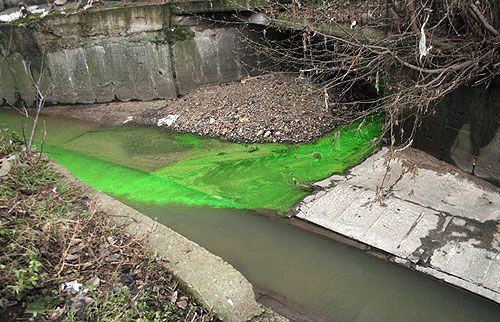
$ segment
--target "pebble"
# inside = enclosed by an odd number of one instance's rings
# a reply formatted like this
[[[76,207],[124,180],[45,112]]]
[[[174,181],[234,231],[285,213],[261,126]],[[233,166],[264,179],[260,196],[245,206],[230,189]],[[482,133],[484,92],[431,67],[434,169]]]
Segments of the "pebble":
[[[9,161],[5,159],[0,159],[0,177],[5,176],[9,173],[11,169],[11,165]]]
[[[66,256],[65,260],[69,262],[71,262],[76,261],[79,257],[79,255],[75,254],[70,254]]]

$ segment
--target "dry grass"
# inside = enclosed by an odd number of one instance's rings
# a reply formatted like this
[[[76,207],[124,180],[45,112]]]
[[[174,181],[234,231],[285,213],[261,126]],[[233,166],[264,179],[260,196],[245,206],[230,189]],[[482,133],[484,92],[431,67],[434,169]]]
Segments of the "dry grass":
[[[9,173],[0,178],[0,320],[5,321],[48,321],[218,321],[209,312],[195,302],[190,295],[164,267],[160,261],[148,254],[147,247],[142,241],[134,239],[110,221],[106,214],[95,210],[84,189],[60,181],[60,177],[43,156],[33,155],[26,157],[16,142],[9,143],[10,137],[2,132],[0,139],[0,159],[14,154],[18,157],[10,162],[12,167]]]

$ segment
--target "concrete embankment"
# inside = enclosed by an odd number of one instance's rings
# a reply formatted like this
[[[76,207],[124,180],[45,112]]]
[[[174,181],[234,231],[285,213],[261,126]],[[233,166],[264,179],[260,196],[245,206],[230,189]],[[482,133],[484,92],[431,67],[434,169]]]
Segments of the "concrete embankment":
[[[323,189],[314,195],[307,197],[299,206],[298,217],[360,242],[389,255],[391,260],[500,303],[500,189],[466,174],[417,150],[406,151],[391,159],[386,158],[387,149],[383,149],[345,175],[337,175],[316,184]]]
[[[84,104],[116,101],[171,99],[183,95],[203,85],[215,83],[225,83],[237,80],[248,74],[254,61],[255,53],[249,51],[245,41],[247,32],[237,26],[211,22],[207,23],[191,17],[194,13],[207,12],[224,12],[254,8],[259,5],[250,1],[240,2],[178,1],[174,3],[121,5],[106,7],[73,14],[51,14],[41,19],[34,19],[28,24],[0,23],[0,100],[12,105],[24,103],[32,107],[37,99],[37,86],[50,104]]]
[[[224,321],[242,322],[246,321],[259,322],[284,322],[289,320],[256,303],[253,287],[242,274],[221,258],[212,254],[200,246],[165,226],[110,197],[96,191],[93,197],[98,208],[109,214],[116,222],[125,226],[127,231],[135,237],[147,241],[149,248],[165,261],[165,265],[179,278],[184,282],[198,300],[206,307],[211,310]]]
[[[149,248],[144,251],[150,251],[163,260],[166,267],[185,284],[199,302],[214,313],[223,321],[236,322],[285,322],[290,321],[258,303],[251,283],[238,271],[219,257],[174,231],[118,201],[100,192],[93,190],[92,195],[92,201],[95,205],[96,209],[107,213],[117,224],[121,225],[135,238],[145,241]],[[67,180],[82,185],[86,185],[78,181],[66,170],[61,166],[53,164],[59,171],[64,174]]]

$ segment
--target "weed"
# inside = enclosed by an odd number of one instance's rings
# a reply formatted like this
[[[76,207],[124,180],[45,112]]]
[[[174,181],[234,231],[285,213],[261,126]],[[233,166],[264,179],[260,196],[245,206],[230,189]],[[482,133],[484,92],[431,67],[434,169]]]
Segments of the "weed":
[[[106,214],[94,211],[88,197],[84,196],[85,191],[70,184],[57,182],[60,178],[41,154],[21,154],[20,143],[13,143],[3,131],[0,136],[0,151],[7,155],[19,153],[8,174],[0,177],[0,320],[54,320],[75,321],[88,320],[111,321],[217,321],[212,315],[189,298],[186,291],[178,285],[172,275],[153,257],[145,254],[142,242],[130,238],[121,227],[112,224]],[[82,286],[77,290],[67,290],[63,287],[68,283]],[[15,309],[9,304],[14,302],[19,302]],[[177,295],[181,296],[180,304],[176,303]]]
[[[42,267],[42,263],[38,259],[37,253],[32,250],[28,250],[27,254],[25,255],[29,260],[27,268],[23,267],[14,270],[14,274],[16,278],[15,284],[6,286],[15,294],[16,299],[19,301],[25,296],[27,292],[31,291],[37,284],[40,278],[40,272]]]
[[[0,124],[0,158],[7,156],[20,151],[20,148],[22,143],[22,139],[17,132],[12,131],[7,128],[3,128]]]

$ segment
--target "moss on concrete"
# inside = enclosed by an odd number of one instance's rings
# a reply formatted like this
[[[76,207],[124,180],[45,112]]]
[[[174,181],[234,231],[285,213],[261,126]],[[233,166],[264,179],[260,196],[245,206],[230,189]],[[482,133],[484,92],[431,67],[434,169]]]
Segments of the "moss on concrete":
[[[183,41],[193,39],[195,35],[193,31],[191,29],[183,27],[172,27],[168,28],[165,28],[163,33],[165,37],[165,41],[169,43],[169,44],[173,44],[177,42],[178,41]]]

